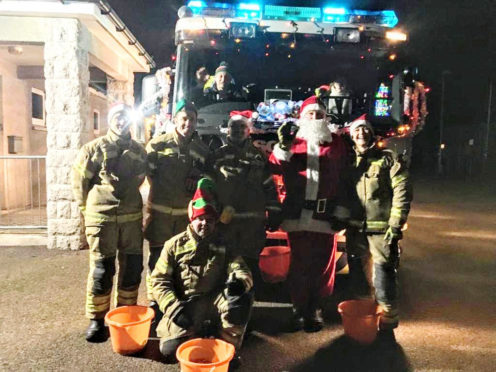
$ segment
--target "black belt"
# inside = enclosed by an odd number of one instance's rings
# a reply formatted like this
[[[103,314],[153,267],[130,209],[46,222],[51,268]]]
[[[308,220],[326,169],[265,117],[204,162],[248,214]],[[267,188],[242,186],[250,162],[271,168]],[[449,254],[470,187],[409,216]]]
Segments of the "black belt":
[[[303,208],[315,211],[317,213],[325,213],[327,205],[328,200],[324,198],[325,199],[311,200],[305,200],[304,203]]]

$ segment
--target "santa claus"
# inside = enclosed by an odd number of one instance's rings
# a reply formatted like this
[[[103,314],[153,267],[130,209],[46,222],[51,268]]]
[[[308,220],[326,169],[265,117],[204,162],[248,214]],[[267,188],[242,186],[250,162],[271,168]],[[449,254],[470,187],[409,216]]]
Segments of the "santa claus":
[[[292,256],[288,282],[293,305],[293,317],[291,326],[295,330],[303,329],[308,332],[315,332],[321,330],[323,325],[319,307],[321,299],[332,294],[335,274],[335,256],[334,233],[331,222],[334,215],[343,213],[338,206],[338,192],[342,170],[346,167],[348,150],[343,139],[329,130],[325,107],[315,95],[303,101],[297,127],[289,123],[283,124],[278,131],[279,141],[270,157],[273,173],[282,175],[286,191],[286,197],[283,204],[284,221],[281,226],[287,232]]]

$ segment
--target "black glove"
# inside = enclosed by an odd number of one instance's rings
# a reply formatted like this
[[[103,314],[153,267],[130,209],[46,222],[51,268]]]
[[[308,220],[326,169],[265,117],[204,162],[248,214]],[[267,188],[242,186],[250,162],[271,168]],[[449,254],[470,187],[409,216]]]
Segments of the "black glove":
[[[280,148],[284,150],[289,150],[296,135],[297,129],[294,128],[297,127],[290,122],[286,122],[280,126],[277,132],[278,136],[279,144]]]
[[[236,296],[240,296],[245,292],[245,288],[244,284],[241,280],[236,278],[235,274],[233,274],[232,278],[227,281],[226,285],[227,295],[230,296],[234,297]]]
[[[178,312],[173,318],[172,321],[178,326],[184,329],[186,329],[190,328],[192,324],[192,320],[191,319],[186,313],[183,307]]]

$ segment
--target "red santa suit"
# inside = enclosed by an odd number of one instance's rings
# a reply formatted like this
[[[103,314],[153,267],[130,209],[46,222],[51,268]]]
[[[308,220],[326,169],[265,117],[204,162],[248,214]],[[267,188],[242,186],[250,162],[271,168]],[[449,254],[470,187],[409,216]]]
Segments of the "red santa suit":
[[[303,118],[307,110],[325,110],[314,95],[304,102],[300,112],[299,129],[289,151],[277,144],[269,160],[274,173],[282,175],[287,194],[283,204],[284,221],[281,226],[288,234],[292,258],[288,280],[293,305],[303,314],[317,310],[319,298],[332,294],[335,275],[335,255],[334,232],[329,221],[332,215],[338,213],[335,208],[341,173],[347,162],[347,146],[343,139],[329,131],[326,120],[310,120]]]

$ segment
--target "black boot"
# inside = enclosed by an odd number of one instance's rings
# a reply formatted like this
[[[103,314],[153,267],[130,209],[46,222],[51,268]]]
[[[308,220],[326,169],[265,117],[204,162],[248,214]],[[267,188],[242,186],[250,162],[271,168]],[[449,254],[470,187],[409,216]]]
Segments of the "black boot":
[[[108,331],[105,326],[104,319],[92,319],[86,331],[86,341],[94,343],[105,342],[108,338]]]
[[[236,354],[235,354],[232,360],[230,361],[228,369],[228,372],[231,372],[237,370],[242,364],[242,360],[240,356]]]
[[[306,313],[304,317],[304,331],[308,333],[316,332],[320,331],[323,327],[323,320],[319,310],[317,309],[312,309]]]
[[[304,327],[304,320],[303,316],[302,311],[295,307],[293,307],[292,312],[292,316],[290,320],[289,327],[288,327],[290,332],[297,332],[303,329]]]

